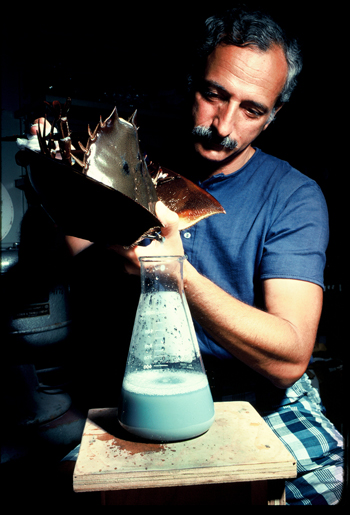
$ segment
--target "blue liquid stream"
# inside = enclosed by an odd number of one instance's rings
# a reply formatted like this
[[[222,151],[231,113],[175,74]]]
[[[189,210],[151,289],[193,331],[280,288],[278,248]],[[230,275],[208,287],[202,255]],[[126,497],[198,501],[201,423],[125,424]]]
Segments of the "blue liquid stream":
[[[160,441],[175,441],[189,439],[204,433],[211,427],[215,415],[212,397],[205,374],[189,372],[172,372],[165,370],[153,370],[149,371],[132,373],[124,378],[119,409],[119,420],[122,426],[131,433],[148,439]]]

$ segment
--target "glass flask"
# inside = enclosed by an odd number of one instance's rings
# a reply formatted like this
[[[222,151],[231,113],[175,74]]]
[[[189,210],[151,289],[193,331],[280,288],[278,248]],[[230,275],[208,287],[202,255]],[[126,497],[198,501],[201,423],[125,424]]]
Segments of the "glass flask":
[[[214,405],[183,287],[183,268],[184,256],[141,257],[141,293],[135,320],[123,381],[118,412],[119,423],[128,431],[144,438],[159,441],[176,441],[190,439],[206,432],[214,422]]]

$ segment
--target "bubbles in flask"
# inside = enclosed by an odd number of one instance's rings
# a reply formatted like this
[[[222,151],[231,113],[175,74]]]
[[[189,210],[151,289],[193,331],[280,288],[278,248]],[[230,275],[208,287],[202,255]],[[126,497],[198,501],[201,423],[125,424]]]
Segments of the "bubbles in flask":
[[[164,441],[174,441],[193,437],[208,429],[212,422],[214,413],[213,404],[206,376],[200,361],[199,350],[188,308],[184,304],[186,300],[182,292],[180,268],[174,273],[174,257],[168,258],[141,258],[141,294],[138,312],[136,316],[128,360],[124,377],[120,407],[118,416],[123,427],[143,437]]]

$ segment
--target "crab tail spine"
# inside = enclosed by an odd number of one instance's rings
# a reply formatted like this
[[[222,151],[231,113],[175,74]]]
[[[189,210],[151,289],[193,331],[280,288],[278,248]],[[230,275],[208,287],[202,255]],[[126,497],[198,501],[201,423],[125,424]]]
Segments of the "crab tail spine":
[[[132,124],[135,128],[137,128],[136,125],[136,120],[137,110],[135,110],[133,114],[132,114],[128,120],[128,122]]]
[[[83,169],[85,166],[85,164],[78,158],[76,157],[78,156],[74,155],[74,159]]]
[[[86,147],[85,148],[79,140],[78,143],[82,151],[86,154],[88,151]]]

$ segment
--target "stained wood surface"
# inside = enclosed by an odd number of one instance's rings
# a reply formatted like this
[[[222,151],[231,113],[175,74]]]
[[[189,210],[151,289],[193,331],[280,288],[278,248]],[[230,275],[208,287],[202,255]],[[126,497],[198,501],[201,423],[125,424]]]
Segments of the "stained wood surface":
[[[142,440],[125,431],[117,421],[117,408],[94,409],[89,411],[83,435],[79,454],[74,473],[73,487],[76,492],[121,490],[241,482],[291,478],[296,476],[296,463],[293,457],[250,404],[246,402],[215,402],[215,421],[207,433],[196,438],[182,442],[158,443]]]

